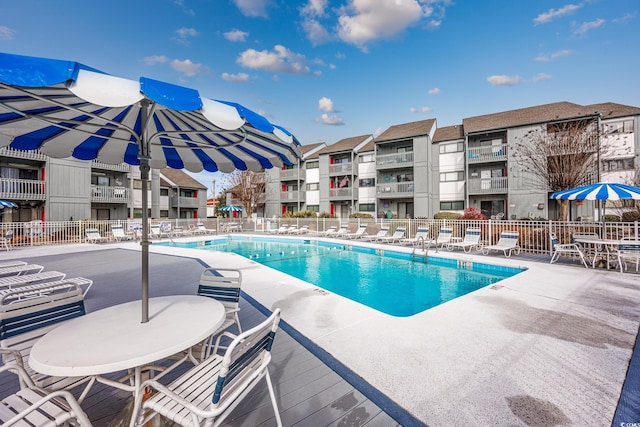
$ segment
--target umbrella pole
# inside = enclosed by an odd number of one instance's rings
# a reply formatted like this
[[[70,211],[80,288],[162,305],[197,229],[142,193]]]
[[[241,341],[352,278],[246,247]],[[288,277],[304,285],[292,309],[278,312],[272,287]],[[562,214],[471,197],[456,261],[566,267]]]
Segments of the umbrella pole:
[[[148,322],[148,313],[149,283],[148,277],[149,269],[149,246],[148,233],[149,229],[148,210],[148,186],[149,172],[150,168],[148,164],[148,160],[144,158],[141,162],[140,168],[142,188],[142,228],[143,228],[141,244],[142,248],[142,292],[141,296],[142,308],[142,318],[141,323],[145,323]]]

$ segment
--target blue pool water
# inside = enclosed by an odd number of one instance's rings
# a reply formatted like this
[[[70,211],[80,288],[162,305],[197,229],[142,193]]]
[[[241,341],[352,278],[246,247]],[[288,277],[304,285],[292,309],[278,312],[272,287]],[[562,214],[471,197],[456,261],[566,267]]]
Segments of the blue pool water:
[[[458,265],[458,261],[430,256],[427,264],[424,256],[414,258],[411,254],[386,250],[381,254],[374,249],[329,242],[320,242],[313,240],[291,240],[233,236],[235,237],[195,242],[180,243],[176,242],[174,246],[236,253],[305,281],[393,316],[410,316],[523,271],[519,269],[464,262]]]

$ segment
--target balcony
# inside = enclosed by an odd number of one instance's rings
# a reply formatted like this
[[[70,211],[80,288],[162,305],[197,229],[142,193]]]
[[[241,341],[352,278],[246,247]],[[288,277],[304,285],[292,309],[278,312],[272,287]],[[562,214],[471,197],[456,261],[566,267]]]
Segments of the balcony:
[[[199,198],[191,197],[184,197],[172,196],[170,199],[172,208],[199,208]]]
[[[503,144],[501,145],[497,145],[478,147],[469,147],[467,157],[468,155],[468,163],[482,163],[502,161],[507,161],[507,144]]]
[[[46,181],[6,178],[0,178],[0,198],[14,200],[45,200],[46,196]]]
[[[377,191],[377,195],[381,198],[411,197],[412,197],[414,193],[414,182],[402,182],[400,183],[389,183],[381,184],[376,186]]]
[[[347,163],[341,163],[333,164],[329,165],[329,175],[331,176],[340,175],[351,174],[353,170],[353,165],[352,161]]]
[[[303,202],[305,201],[305,191],[282,191],[284,192],[280,192],[280,202],[283,203],[297,203],[298,201]]]
[[[333,188],[329,189],[329,198],[332,200],[351,200],[353,196],[353,188],[349,187],[347,188]]]
[[[468,189],[468,194],[502,194],[507,193],[508,189],[508,177],[494,177],[492,178],[474,179],[470,179],[467,181]]]
[[[19,150],[7,147],[2,147],[4,148],[0,148],[0,156],[3,156],[15,158],[24,159],[41,161],[43,162],[47,160],[47,156],[43,154],[36,150]]]
[[[404,152],[402,153],[388,154],[376,156],[376,161],[377,169],[384,169],[413,167],[414,157],[414,152]]]
[[[280,181],[295,180],[305,180],[306,174],[305,176],[306,171],[303,169],[293,168],[295,169],[290,169],[280,170]]]
[[[125,187],[115,187],[109,186],[91,185],[91,202],[96,203],[128,203],[130,199],[130,190]]]
[[[127,164],[123,163],[119,164],[109,164],[97,161],[98,160],[93,160],[91,166],[94,169],[98,169],[114,171],[126,172],[130,172],[131,167]]]

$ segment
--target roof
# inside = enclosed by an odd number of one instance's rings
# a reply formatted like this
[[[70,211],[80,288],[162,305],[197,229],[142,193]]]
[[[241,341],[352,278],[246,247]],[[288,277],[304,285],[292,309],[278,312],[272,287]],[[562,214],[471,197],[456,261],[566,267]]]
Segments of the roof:
[[[312,159],[317,159],[318,157],[318,152],[322,150],[321,146],[322,147],[326,146],[326,143],[322,142],[318,143],[315,143],[302,146],[301,148],[303,152],[303,157],[304,161],[306,161]]]
[[[359,135],[361,136],[356,136],[342,139],[333,144],[326,147],[319,151],[318,154],[325,154],[341,152],[350,152],[354,150],[359,144],[361,144],[368,139],[371,138],[371,135]]]
[[[373,139],[368,142],[362,147],[358,151],[358,153],[362,153],[371,152],[375,151],[375,144]]]
[[[472,133],[516,127],[540,123],[546,123],[560,120],[594,116],[601,112],[603,119],[636,115],[640,115],[640,108],[612,103],[593,104],[585,106],[568,102],[559,102],[542,105],[462,119],[465,133]]]
[[[202,189],[206,191],[207,187],[192,177],[181,170],[169,168],[165,168],[160,170],[160,174],[164,176],[167,180],[171,182],[175,185],[181,187],[195,189]]]
[[[375,138],[375,142],[379,142],[409,138],[425,135],[428,135],[431,131],[435,123],[435,119],[428,119],[425,120],[396,125],[390,127],[377,137]]]
[[[433,143],[455,140],[464,139],[464,129],[462,125],[456,125],[437,128],[433,139]]]

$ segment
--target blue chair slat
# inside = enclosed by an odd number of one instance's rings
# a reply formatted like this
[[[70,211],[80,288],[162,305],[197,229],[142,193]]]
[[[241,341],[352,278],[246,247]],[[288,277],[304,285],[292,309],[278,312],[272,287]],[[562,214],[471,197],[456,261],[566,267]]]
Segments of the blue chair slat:
[[[86,313],[83,300],[68,304],[14,317],[0,320],[0,340],[2,340],[51,325],[83,315]]]
[[[199,285],[197,295],[210,297],[221,301],[232,302],[238,302],[240,297],[240,288],[216,287],[215,286]]]

